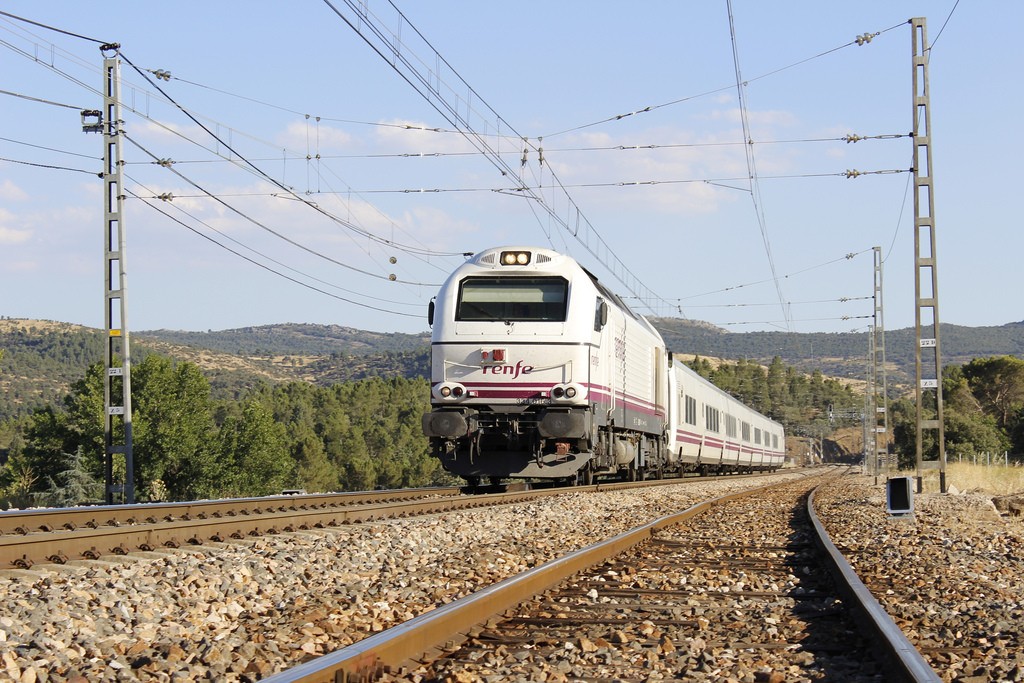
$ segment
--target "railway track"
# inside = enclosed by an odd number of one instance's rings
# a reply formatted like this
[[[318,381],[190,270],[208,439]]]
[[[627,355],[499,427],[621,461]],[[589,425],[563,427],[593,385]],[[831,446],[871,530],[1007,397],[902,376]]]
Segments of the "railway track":
[[[531,490],[521,486],[509,486],[504,492],[463,495],[466,489],[454,487],[328,494],[287,495],[245,499],[52,509],[0,511],[0,569],[26,569],[41,563],[65,564],[75,560],[93,560],[106,556],[181,547],[263,535],[331,527],[485,506],[518,503],[560,493],[565,489],[550,488]],[[660,482],[604,483],[576,489],[582,491],[598,491],[678,483],[682,480]]]
[[[548,563],[344,649],[269,678],[272,683],[304,683],[377,679],[409,681],[449,680],[646,681],[658,679],[787,681],[794,680],[886,681],[891,680],[938,681],[938,677],[891,622],[828,541],[807,502],[814,483],[803,481],[731,495],[701,504]]]
[[[79,559],[96,559],[105,555],[125,555],[131,552],[202,544],[206,542],[371,521],[387,517],[437,512],[473,504],[460,494],[460,488],[450,487],[334,494],[288,495],[259,498],[173,503],[8,511],[0,512],[0,569],[17,568],[25,569],[42,562],[62,564]]]

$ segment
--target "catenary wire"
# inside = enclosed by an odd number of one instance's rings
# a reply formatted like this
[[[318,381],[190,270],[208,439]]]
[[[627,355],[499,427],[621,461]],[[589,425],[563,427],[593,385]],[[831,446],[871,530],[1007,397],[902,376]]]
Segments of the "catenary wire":
[[[543,138],[549,138],[611,122],[616,122],[636,115],[648,113],[656,110],[731,90],[737,86],[732,84],[712,89],[704,92],[679,98],[659,104],[646,106],[626,113],[617,114],[594,122],[579,125],[554,133],[545,134]],[[844,44],[754,77],[744,80],[747,84],[755,82],[847,48],[860,43],[856,39]],[[904,26],[906,22],[901,23],[870,35],[874,37]]]
[[[298,201],[349,229],[358,231],[365,236],[371,239],[382,239],[348,222],[331,215],[315,204],[305,200],[286,185],[274,178],[248,159],[206,126],[147,76],[145,70],[139,68],[122,52],[119,56],[162,95],[165,99],[206,132],[211,137],[226,148],[257,175],[278,188]],[[401,248],[398,244],[385,240],[390,247]],[[407,282],[407,284],[415,284],[423,286],[436,286],[432,284]],[[450,256],[455,254],[447,252],[436,255]],[[378,275],[367,274],[376,277],[383,277]],[[345,265],[336,261],[340,265]]]
[[[749,177],[750,194],[768,262],[783,315],[788,323],[790,317],[776,269],[769,236],[766,216],[760,189],[760,181],[757,170],[755,157],[752,144],[744,147]],[[744,92],[747,84],[742,80],[737,38],[731,0],[726,0],[729,22],[736,82],[737,94],[744,137],[745,142],[753,139],[750,129],[748,109]]]
[[[369,299],[391,304],[405,306],[420,306],[420,303],[402,302],[369,295],[337,285],[292,267],[260,251],[249,246],[217,229],[179,206],[174,205],[175,209],[209,230],[234,243],[242,248],[292,272],[329,287]],[[159,194],[130,176],[125,175],[140,187],[149,192],[150,196],[143,196],[135,192],[130,192],[132,196],[143,201],[152,208],[156,207],[148,200],[163,199]],[[226,247],[215,240],[210,240],[236,254],[239,253]],[[185,225],[179,219],[178,224]],[[170,215],[165,212],[161,210],[164,215]]]
[[[410,63],[399,34],[389,32],[376,25],[377,17],[369,13],[369,8],[349,0],[344,2],[358,18],[358,24],[343,13],[329,0],[324,0],[325,4],[344,22],[405,81],[431,105],[443,118],[463,132],[464,137],[502,173],[522,182],[521,173],[507,164],[471,123],[461,112],[461,107],[456,107],[442,97],[439,88],[441,77],[434,73],[433,67],[425,74]],[[543,206],[549,217],[554,219],[631,290],[641,289],[654,298],[658,298],[617,256],[568,193],[562,190],[568,205],[568,216],[575,212],[576,228],[571,227],[568,219],[563,219],[545,199],[527,188],[523,195]],[[516,132],[459,74],[393,3],[388,2],[403,26],[408,26],[432,54],[438,70],[442,64],[453,74],[471,95],[475,103],[480,103],[495,115],[499,130],[503,125],[508,131]],[[594,246],[590,240],[580,239],[579,232],[583,227],[598,245]],[[604,257],[599,251],[603,247]],[[552,179],[558,180],[553,172]]]
[[[407,317],[420,317],[420,314],[415,314],[395,311],[355,301],[324,290],[301,281],[278,271],[220,243],[166,212],[161,208],[152,204],[147,200],[140,198],[146,205],[162,214],[169,219],[178,223],[187,229],[245,260],[276,275],[306,288],[336,299],[364,308],[381,312]]]
[[[224,201],[214,194],[208,192],[200,185],[172,167],[165,167],[184,181],[204,194],[245,220],[299,249],[339,266],[377,279],[390,280],[389,276],[371,272],[340,261],[307,246],[266,225],[262,222],[246,214],[239,209]],[[124,134],[126,139],[143,152],[155,160],[159,159],[154,154],[128,135]],[[435,287],[440,285],[427,283],[410,282],[397,280],[406,284]]]
[[[439,252],[419,247],[413,247],[390,240],[378,237],[372,233],[339,218],[335,216],[330,216],[333,220],[343,226],[356,231],[371,239],[379,242],[387,246],[407,252],[419,258],[419,255],[426,254],[432,256],[450,256],[461,255],[461,252]],[[98,92],[96,89],[86,85],[81,81],[52,64],[48,64],[44,62],[43,64],[60,75],[84,87],[93,92]],[[46,168],[55,168],[61,170],[79,171],[78,170],[59,166],[47,165],[29,162],[21,162],[11,159],[11,163],[21,163]],[[124,103],[127,109],[143,117],[157,125],[162,125],[161,123],[153,119],[144,113]],[[179,132],[164,126],[165,129],[194,144],[196,143]],[[27,58],[31,57],[25,51],[13,46],[8,46]],[[166,93],[160,92],[163,96],[177,106],[180,110],[185,111],[183,107],[181,107],[168,98]],[[122,54],[120,56],[126,60],[136,71],[140,71]],[[207,148],[207,151],[216,154],[217,152]],[[428,283],[423,286],[434,286],[433,283]],[[237,165],[237,160],[228,160]],[[149,80],[145,75],[140,72],[140,75]],[[95,42],[103,42],[95,39],[91,39]],[[62,105],[71,108],[76,108],[69,105]],[[218,141],[227,146],[223,141],[218,139]],[[117,49],[117,46],[112,46],[111,49]],[[103,45],[107,48],[107,43]],[[217,140],[217,135],[213,137]],[[67,32],[70,35],[76,35]],[[206,127],[199,124],[207,130]],[[16,95],[16,93],[10,93]],[[298,199],[302,199],[295,196]]]

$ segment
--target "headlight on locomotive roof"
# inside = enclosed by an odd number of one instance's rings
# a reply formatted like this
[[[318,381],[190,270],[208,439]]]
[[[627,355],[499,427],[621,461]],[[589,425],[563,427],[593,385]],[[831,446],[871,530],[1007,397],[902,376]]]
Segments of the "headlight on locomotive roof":
[[[455,401],[469,396],[469,393],[463,385],[456,383],[446,382],[436,386],[432,389],[432,393],[435,399],[445,401]]]
[[[550,392],[551,398],[557,401],[562,400],[581,400],[586,398],[587,393],[585,388],[581,385],[574,383],[562,384],[553,386]]]
[[[503,251],[500,256],[500,263],[504,266],[524,266],[529,264],[531,260],[531,252],[527,251]]]

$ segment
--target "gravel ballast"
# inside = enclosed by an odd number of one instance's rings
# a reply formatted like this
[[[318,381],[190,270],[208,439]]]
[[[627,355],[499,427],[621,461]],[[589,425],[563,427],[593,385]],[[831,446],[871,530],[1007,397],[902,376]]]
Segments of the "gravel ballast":
[[[458,512],[155,553],[142,553],[112,562],[92,561],[0,573],[0,593],[6,607],[0,615],[0,677],[18,681],[115,681],[254,680],[351,643],[548,560],[710,497],[767,483],[767,477],[714,479],[632,491],[593,493],[570,492],[531,503]],[[819,493],[819,512],[839,547],[850,549],[854,567],[883,566],[895,577],[890,604],[893,615],[922,623],[919,614],[928,619],[928,642],[941,643],[946,632],[967,649],[994,656],[956,655],[942,665],[962,676],[999,675],[976,680],[1020,680],[1021,662],[1012,663],[1020,640],[1024,599],[1021,522],[1002,520],[983,496],[918,495],[913,519],[893,520],[884,515],[884,487],[857,475]],[[902,598],[903,576],[913,577],[916,594]]]

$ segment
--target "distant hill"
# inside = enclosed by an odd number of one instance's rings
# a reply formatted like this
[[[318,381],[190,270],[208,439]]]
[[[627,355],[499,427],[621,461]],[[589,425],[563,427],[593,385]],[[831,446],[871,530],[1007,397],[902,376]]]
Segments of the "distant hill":
[[[132,357],[137,361],[150,352],[197,364],[212,382],[215,398],[234,398],[259,382],[302,381],[325,385],[371,376],[427,376],[429,372],[429,333],[411,334],[369,332],[336,325],[283,324],[218,331],[190,332],[163,330],[132,332]],[[101,330],[52,321],[0,319],[0,420],[59,402],[73,381],[82,378],[88,365],[103,360],[104,336]],[[817,369],[825,375],[859,380],[865,377],[868,350],[866,333],[729,332],[706,323],[675,318],[655,318],[650,321],[662,332],[669,349],[678,353],[730,359],[744,358],[766,364],[777,354],[785,362],[809,373]],[[973,358],[998,355],[1024,356],[1024,321],[996,327],[942,326],[942,359],[945,364],[963,364]],[[886,331],[886,354],[890,386],[911,386],[914,373],[914,329]]]
[[[744,358],[767,364],[776,354],[787,364],[808,372],[819,370],[827,376],[863,378],[867,371],[868,333],[806,333],[764,332],[732,333],[705,323],[688,321],[677,318],[652,318],[651,322],[662,334],[669,349],[678,352],[733,359]],[[1024,321],[999,326],[985,327],[969,327],[941,324],[941,352],[943,364],[963,364],[974,358],[1003,355],[1024,356]],[[896,385],[912,385],[915,374],[915,330],[911,328],[885,331],[885,351],[888,379]]]
[[[197,364],[211,382],[214,398],[233,398],[261,382],[303,381],[325,385],[373,376],[427,376],[429,372],[429,334],[418,335],[374,333],[337,326],[300,325],[286,324],[212,332],[139,331],[131,334],[131,353],[135,363],[151,353]],[[88,366],[104,359],[104,331],[56,321],[0,319],[0,420],[60,402],[73,382],[83,377]]]
[[[377,333],[336,325],[290,324],[278,324],[217,331],[197,332],[162,330],[133,332],[134,336],[166,342],[177,345],[195,347],[239,355],[254,355],[258,356],[281,355],[320,356],[336,353],[363,355],[384,352],[404,352],[415,351],[429,345],[430,331],[415,335],[396,333]]]

